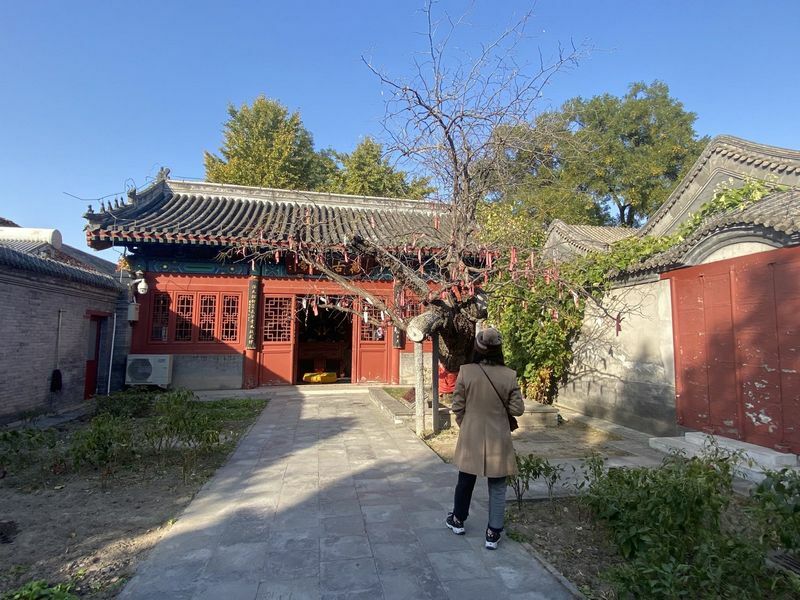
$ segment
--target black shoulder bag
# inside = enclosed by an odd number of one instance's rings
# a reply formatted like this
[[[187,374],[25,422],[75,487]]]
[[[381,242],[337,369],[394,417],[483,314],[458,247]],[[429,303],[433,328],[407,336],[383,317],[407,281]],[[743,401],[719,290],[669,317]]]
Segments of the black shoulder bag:
[[[498,392],[496,387],[486,372],[482,365],[477,365],[480,367],[489,382],[500,400],[506,411],[510,431],[515,431],[518,427],[518,423],[516,418],[508,413],[508,408],[505,402],[503,402],[502,397]]]

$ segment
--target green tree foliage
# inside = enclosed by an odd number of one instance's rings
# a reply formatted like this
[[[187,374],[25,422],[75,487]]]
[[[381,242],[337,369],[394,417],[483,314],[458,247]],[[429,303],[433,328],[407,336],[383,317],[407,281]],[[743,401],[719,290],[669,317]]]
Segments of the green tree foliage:
[[[215,182],[274,188],[316,190],[327,181],[336,167],[329,151],[315,152],[312,135],[305,129],[297,112],[291,113],[280,103],[262,96],[256,98],[251,105],[244,104],[238,108],[232,105],[228,107],[229,118],[224,127],[224,141],[219,156],[205,151],[206,180]]]
[[[696,115],[685,110],[680,102],[670,97],[667,85],[657,81],[648,85],[641,82],[633,83],[623,98],[606,94],[586,100],[580,97],[567,101],[560,110],[541,114],[534,123],[514,125],[494,132],[496,146],[499,150],[490,176],[495,192],[482,211],[484,229],[490,241],[503,240],[504,232],[511,230],[517,245],[522,240],[516,234],[548,226],[555,218],[574,224],[615,224],[627,226],[638,225],[661,204],[707,143],[707,139],[698,139],[693,128]]]
[[[367,136],[350,154],[333,152],[339,168],[333,171],[326,186],[327,191],[356,195],[411,198],[424,198],[434,191],[427,178],[413,178],[409,181],[408,175],[402,171],[395,170],[384,156],[382,145]]]
[[[586,301],[598,301],[615,282],[615,278],[628,269],[683,242],[692,235],[709,219],[726,212],[743,210],[771,193],[786,188],[757,180],[748,180],[738,187],[724,186],[717,190],[711,199],[685,221],[672,236],[634,236],[619,241],[607,252],[592,252],[563,264],[545,269],[525,286],[512,285],[510,273],[496,279],[497,291],[491,295],[489,308],[491,318],[503,333],[506,363],[517,371],[524,380],[526,397],[549,403],[553,401],[559,383],[566,381],[573,358],[573,346],[582,325]]]
[[[495,152],[491,159],[485,162],[485,176],[490,182],[491,192],[485,202],[479,205],[478,214],[484,239],[488,243],[503,246],[536,246],[544,240],[544,232],[553,220],[558,219],[575,224],[604,224],[605,216],[592,197],[570,181],[565,165],[582,160],[584,154],[563,113],[542,113],[533,124],[523,123],[496,129],[492,135]]]
[[[707,138],[697,139],[693,126],[696,114],[685,110],[681,102],[669,96],[668,85],[656,81],[648,85],[642,82],[631,83],[627,93],[621,98],[606,94],[589,99],[575,98],[564,105],[562,112],[575,136],[577,144],[586,153],[583,160],[571,160],[564,166],[566,181],[591,197],[597,205],[610,210],[613,221],[620,225],[635,226],[661,205],[675,185],[699,154],[707,142]]]

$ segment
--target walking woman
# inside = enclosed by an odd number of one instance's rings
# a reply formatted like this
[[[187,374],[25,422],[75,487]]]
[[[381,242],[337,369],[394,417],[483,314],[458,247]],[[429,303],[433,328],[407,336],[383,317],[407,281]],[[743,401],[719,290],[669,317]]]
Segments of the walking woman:
[[[504,366],[501,335],[495,328],[487,328],[476,335],[474,363],[461,366],[456,382],[452,406],[460,430],[453,461],[459,470],[458,481],[455,489],[453,511],[446,517],[446,525],[457,535],[465,534],[464,523],[468,517],[473,489],[478,476],[488,478],[489,498],[489,517],[486,533],[486,548],[496,549],[503,529],[506,492],[506,477],[517,473],[515,456],[510,433],[509,416],[518,416],[524,413],[524,404],[518,385],[515,371]]]

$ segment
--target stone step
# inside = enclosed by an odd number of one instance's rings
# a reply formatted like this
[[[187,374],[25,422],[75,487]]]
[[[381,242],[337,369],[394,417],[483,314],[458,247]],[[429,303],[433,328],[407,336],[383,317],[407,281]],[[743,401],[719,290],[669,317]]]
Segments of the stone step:
[[[701,453],[702,448],[688,441],[682,436],[678,437],[661,437],[649,439],[649,446],[654,449],[668,454],[675,451],[683,451],[687,457],[694,457]]]
[[[713,438],[720,447],[732,451],[742,451],[746,459],[751,460],[766,468],[777,470],[786,467],[795,467],[799,464],[796,454],[778,452],[772,449],[733,439],[720,436],[711,436],[702,432],[687,432],[685,436],[686,440],[701,447],[705,446],[709,438]]]
[[[723,449],[743,451],[743,461],[734,468],[735,476],[757,484],[764,479],[766,470],[779,470],[783,468],[788,468],[800,471],[796,455],[780,453],[766,448],[718,436],[712,436]],[[691,432],[679,437],[649,438],[650,447],[665,453],[678,451],[689,457],[702,456],[708,435],[701,432]]]

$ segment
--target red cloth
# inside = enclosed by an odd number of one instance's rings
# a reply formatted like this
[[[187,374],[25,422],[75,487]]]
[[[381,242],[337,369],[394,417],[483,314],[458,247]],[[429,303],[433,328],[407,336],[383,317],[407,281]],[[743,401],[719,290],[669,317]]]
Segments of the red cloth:
[[[438,368],[439,388],[439,394],[450,394],[454,392],[456,380],[458,373],[449,371],[443,367],[440,363]]]

